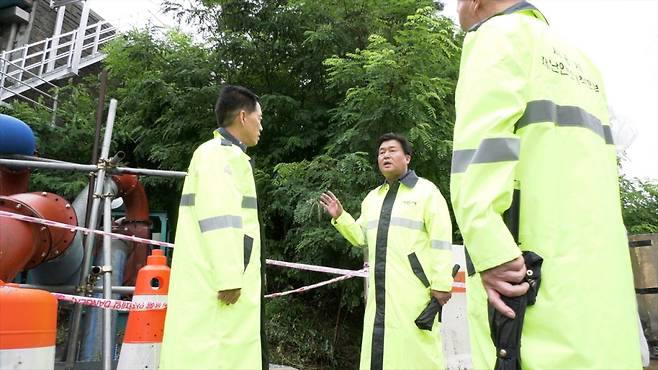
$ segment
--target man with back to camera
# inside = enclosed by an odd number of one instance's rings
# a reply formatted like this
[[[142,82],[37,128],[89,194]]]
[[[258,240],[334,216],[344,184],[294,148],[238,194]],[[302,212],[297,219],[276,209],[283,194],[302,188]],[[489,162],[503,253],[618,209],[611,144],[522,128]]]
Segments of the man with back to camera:
[[[452,256],[452,226],[445,199],[433,183],[416,175],[408,166],[411,160],[412,151],[411,144],[402,136],[390,133],[382,136],[378,141],[378,168],[387,181],[380,186],[372,190],[362,202],[360,217],[355,221],[330,190],[321,196],[320,203],[331,216],[333,225],[353,246],[368,246],[370,269],[368,296],[365,314],[360,365],[360,369],[439,369],[444,367],[439,325],[433,325],[432,330],[420,330],[414,322],[433,296],[443,306],[450,299],[453,280],[451,276]]]
[[[215,109],[219,129],[214,132],[214,137],[197,148],[190,163],[181,198],[170,284],[160,369],[268,369],[262,318],[262,280],[260,236],[255,185],[250,157],[245,153],[247,147],[255,146],[260,139],[262,114],[258,96],[244,87],[227,85],[221,89]]]
[[[456,217],[472,264],[467,284],[469,326],[474,369],[492,369],[496,360],[519,356],[523,369],[640,369],[641,365],[632,276],[626,234],[621,216],[616,155],[609,123],[608,108],[600,73],[585,55],[551,31],[544,16],[531,3],[515,0],[457,0],[460,24],[466,32],[456,96],[456,117],[451,182],[451,197]],[[521,339],[521,350],[494,347],[490,336],[488,304],[511,319],[516,314],[500,297],[522,297],[530,285],[523,281],[526,271],[522,251],[532,251],[543,258],[541,280],[535,304],[527,308]],[[519,215],[512,227],[508,229],[504,219],[513,214]]]

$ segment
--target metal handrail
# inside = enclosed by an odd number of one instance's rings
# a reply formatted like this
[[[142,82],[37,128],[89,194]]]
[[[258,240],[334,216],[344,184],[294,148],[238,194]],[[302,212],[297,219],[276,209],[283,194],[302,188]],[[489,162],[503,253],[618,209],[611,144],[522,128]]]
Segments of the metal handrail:
[[[19,61],[26,60],[38,57],[44,54],[48,54],[52,51],[62,49],[75,43],[75,37],[72,36],[71,40],[60,43],[55,47],[46,47],[39,51],[34,52],[23,57],[12,59],[14,61]],[[104,38],[99,38],[97,43],[88,43],[82,46],[84,50],[94,46],[102,44],[116,37],[114,33],[113,35],[102,37]],[[97,33],[96,32],[89,34],[84,37],[84,40],[94,39],[98,33],[98,35],[104,35],[104,34],[117,31],[115,27],[107,28]],[[6,52],[9,54],[15,53],[25,49],[25,46]],[[43,62],[48,62],[54,59],[45,58]],[[42,41],[37,43],[33,43],[32,45],[36,45],[47,42]],[[44,63],[40,63],[38,64],[34,64],[30,66],[32,68]],[[77,31],[78,30],[69,32],[74,36]],[[58,52],[56,55],[58,57],[63,54]],[[65,36],[60,35],[60,39]],[[68,51],[63,52],[68,54]],[[44,41],[49,41],[49,39]]]
[[[44,108],[50,112],[55,113],[55,108],[51,108],[22,94],[8,87],[4,87],[3,90],[6,90],[13,93],[17,96],[21,96],[20,97]],[[56,99],[56,98],[57,97],[53,98]]]
[[[42,50],[17,58],[10,58],[14,61],[19,61],[36,57],[43,54],[54,50],[58,50],[75,43],[77,38],[78,30],[76,29],[60,35],[56,37],[58,40],[71,36],[71,40],[58,44],[55,48],[47,46],[44,46]],[[117,29],[106,21],[102,21],[88,26],[84,29],[84,35],[83,40],[93,39],[97,35],[103,35],[111,32],[115,32],[112,38],[116,37]],[[34,47],[49,44],[55,37],[52,37],[47,39],[24,45],[14,49],[6,51],[6,54],[11,55],[22,52]],[[109,39],[107,36],[103,39],[98,41],[99,44]],[[100,24],[101,28],[99,30],[98,28]],[[107,25],[106,29],[102,27]],[[91,33],[87,32],[91,29]]]
[[[35,104],[43,107],[52,112],[54,121],[58,104],[59,88],[49,81],[58,76],[62,76],[62,72],[69,70],[76,72],[80,62],[104,56],[99,47],[119,36],[118,29],[105,20],[82,28],[73,30],[47,39],[38,41],[4,52],[0,56],[0,99],[16,96]],[[52,100],[53,104],[51,108],[21,93],[32,88],[46,98]],[[47,89],[38,88],[43,84],[47,85]],[[47,93],[54,87],[54,95]],[[56,63],[61,65],[56,67]],[[30,64],[26,65],[29,60]]]
[[[44,83],[51,85],[52,87],[56,87],[56,85],[55,85],[50,82],[31,72],[25,69],[4,58],[0,57],[0,60],[2,60],[6,63],[16,67],[22,69],[29,74],[30,74]],[[8,77],[10,77],[8,74],[4,74]],[[13,77],[10,78],[12,78],[16,80],[18,80]]]
[[[56,93],[53,97],[53,95],[51,95],[46,92],[48,90],[41,90],[34,87],[34,90],[36,90],[43,95],[51,99],[55,100],[57,95]],[[20,80],[14,77],[9,76],[10,79],[14,80],[17,84],[21,84],[24,86],[32,87],[28,83],[22,80]],[[24,97],[23,95],[16,91],[9,88],[9,87],[5,86],[3,89],[11,92],[22,97]],[[59,89],[58,87],[53,85],[54,89]],[[10,86],[16,87],[16,84]]]
[[[46,43],[50,41],[56,37],[51,37],[47,39],[34,42],[34,43],[24,45],[11,50],[8,50],[7,53],[11,53],[19,51],[25,48],[30,48],[34,46],[42,43]],[[87,26],[86,26],[85,30],[85,34],[88,29],[94,28],[98,26],[99,24],[104,25],[108,25],[112,28],[117,29],[113,26],[107,21],[101,21]],[[78,28],[73,30],[65,33],[60,34],[57,38],[61,39],[61,38],[69,36],[74,34],[78,32]]]

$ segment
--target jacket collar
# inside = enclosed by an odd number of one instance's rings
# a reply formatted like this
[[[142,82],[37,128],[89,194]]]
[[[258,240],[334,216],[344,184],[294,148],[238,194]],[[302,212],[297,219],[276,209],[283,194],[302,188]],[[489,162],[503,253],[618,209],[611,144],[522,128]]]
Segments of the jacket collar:
[[[545,17],[535,6],[530,3],[526,1],[522,1],[499,13],[494,15],[476,24],[470,28],[467,32],[473,32],[478,30],[480,26],[481,26],[489,20],[497,16],[513,14],[514,13],[524,11],[531,14],[534,17],[542,20],[548,24],[548,22]]]
[[[216,138],[218,137],[226,139],[232,144],[237,146],[244,152],[246,152],[246,145],[241,142],[231,134],[224,128],[220,127],[213,132],[214,137]],[[221,143],[224,144],[224,142]]]
[[[414,188],[420,178],[417,175],[414,170],[409,170],[402,176],[398,179],[398,181],[409,188]],[[387,183],[386,180],[382,186],[382,187]]]

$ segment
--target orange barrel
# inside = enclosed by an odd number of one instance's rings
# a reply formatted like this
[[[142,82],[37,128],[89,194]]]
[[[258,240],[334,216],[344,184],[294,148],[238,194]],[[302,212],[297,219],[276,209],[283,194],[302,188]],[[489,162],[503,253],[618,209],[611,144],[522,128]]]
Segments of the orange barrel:
[[[24,370],[47,369],[54,369],[54,363],[57,325],[57,300],[53,295],[45,291],[19,288],[17,284],[6,284],[0,281],[0,369]]]
[[[117,370],[158,369],[160,352],[163,335],[166,309],[155,309],[144,311],[131,311],[128,318],[123,343],[121,349]],[[147,259],[147,264],[138,271],[132,303],[149,308],[149,304],[166,304],[170,273],[163,250],[155,249]]]

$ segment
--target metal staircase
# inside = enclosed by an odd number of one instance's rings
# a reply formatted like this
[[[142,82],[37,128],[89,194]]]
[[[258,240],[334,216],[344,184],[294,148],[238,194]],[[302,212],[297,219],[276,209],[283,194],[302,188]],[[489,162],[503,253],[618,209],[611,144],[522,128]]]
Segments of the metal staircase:
[[[5,103],[10,99],[18,97],[44,107],[54,113],[57,109],[58,89],[52,82],[59,79],[78,74],[79,70],[103,60],[106,56],[100,48],[119,35],[115,27],[105,21],[97,23],[11,50],[3,51],[0,55],[0,104]]]

